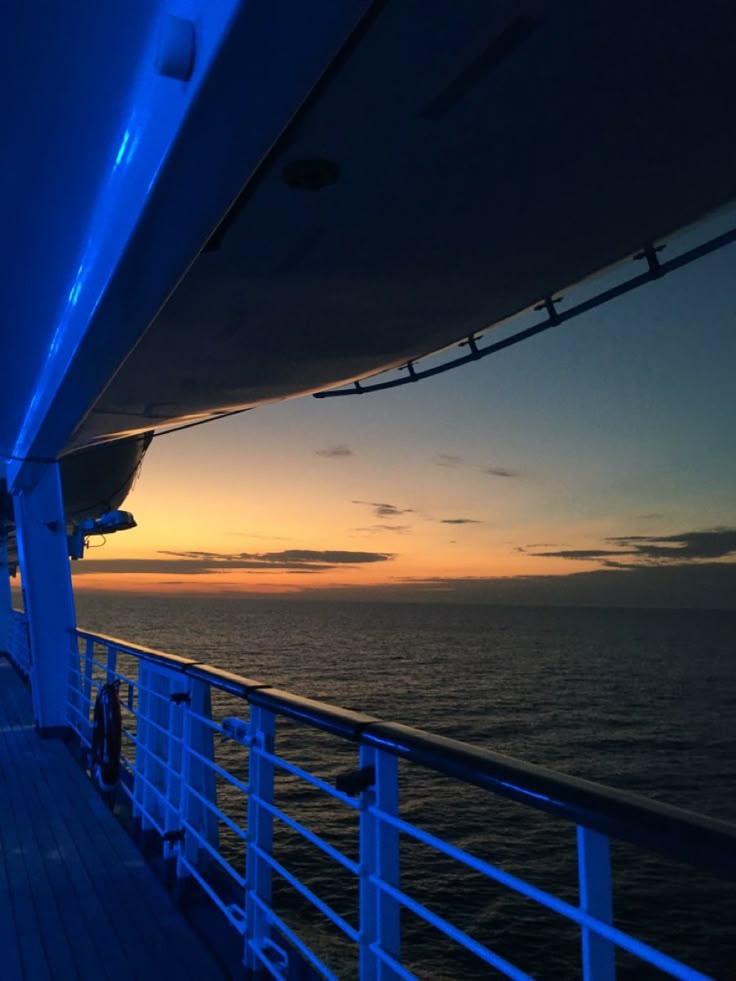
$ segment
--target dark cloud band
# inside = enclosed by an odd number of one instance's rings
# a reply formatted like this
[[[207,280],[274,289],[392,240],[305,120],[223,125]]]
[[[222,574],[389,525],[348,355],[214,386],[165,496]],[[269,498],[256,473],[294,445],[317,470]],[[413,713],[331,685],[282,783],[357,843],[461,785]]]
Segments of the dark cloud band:
[[[191,551],[187,552],[163,551],[158,554],[169,556],[163,559],[85,559],[73,565],[74,574],[107,573],[119,574],[150,573],[169,575],[200,575],[232,570],[303,572],[322,572],[345,566],[356,566],[389,561],[394,558],[394,553],[338,550],[300,550],[293,549],[276,552],[227,554]]]
[[[670,564],[694,563],[731,557],[736,554],[736,528],[718,528],[707,530],[686,532],[665,536],[650,536],[634,535],[605,538],[604,543],[616,545],[615,549],[604,548],[594,549],[568,549],[553,551],[527,553],[536,557],[561,558],[572,560],[608,560],[605,564],[635,568],[647,563]]]

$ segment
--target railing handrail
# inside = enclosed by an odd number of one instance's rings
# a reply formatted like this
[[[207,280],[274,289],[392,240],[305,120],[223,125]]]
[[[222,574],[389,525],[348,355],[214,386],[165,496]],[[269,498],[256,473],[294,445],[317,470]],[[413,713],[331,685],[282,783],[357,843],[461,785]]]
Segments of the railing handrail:
[[[367,745],[553,815],[672,858],[728,879],[736,878],[736,825],[577,777],[422,730],[296,695],[280,688],[191,659],[132,644],[116,638],[77,628],[75,636],[115,647],[119,652],[160,664],[169,669],[203,681],[258,706],[354,742]]]

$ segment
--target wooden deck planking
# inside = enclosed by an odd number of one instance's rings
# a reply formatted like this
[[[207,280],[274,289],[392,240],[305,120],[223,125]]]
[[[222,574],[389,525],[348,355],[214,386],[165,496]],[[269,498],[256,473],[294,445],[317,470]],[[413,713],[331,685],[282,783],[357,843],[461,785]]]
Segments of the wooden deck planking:
[[[19,755],[20,741],[18,730],[9,731],[3,723],[0,751],[0,785],[2,792],[0,803],[0,835],[9,893],[2,895],[2,912],[6,917],[9,913],[16,930],[16,947],[24,976],[46,981],[50,975],[43,945],[39,943],[42,921],[25,857],[28,847],[24,848],[20,838],[18,803],[25,789],[25,779],[19,785],[15,773],[10,767],[8,760]],[[5,675],[0,674],[3,679],[3,688]]]
[[[74,868],[73,856],[66,854],[59,842],[58,821],[39,820],[37,816],[54,814],[55,802],[42,801],[45,792],[49,791],[46,776],[39,768],[27,765],[28,759],[32,760],[39,741],[34,732],[23,726],[21,707],[14,698],[13,702],[16,709],[16,728],[10,733],[17,735],[13,749],[6,754],[4,762],[22,792],[15,795],[17,826],[25,831],[21,838],[26,867],[31,883],[41,883],[43,888],[34,890],[34,904],[43,925],[44,943],[47,965],[57,971],[66,970],[70,976],[88,976],[99,961],[88,943],[78,943],[75,939],[87,935],[72,872]],[[51,756],[56,756],[60,745],[48,746]],[[60,777],[64,772],[64,767],[57,764],[56,770]],[[25,694],[21,688],[10,695]],[[61,868],[67,873],[59,876]]]
[[[3,953],[3,970],[7,977],[7,981],[21,981],[23,974],[21,955],[17,939],[16,918],[14,910],[10,910],[8,915],[0,916],[0,949]],[[5,850],[1,832],[0,835],[0,897],[9,893],[11,887],[6,868]]]
[[[112,979],[123,979],[131,976],[134,967],[120,943],[108,912],[96,897],[94,880],[87,870],[83,850],[74,839],[74,827],[69,828],[63,814],[58,795],[54,795],[47,771],[48,760],[56,756],[57,747],[51,747],[47,757],[39,761],[39,768],[42,778],[31,782],[26,799],[29,808],[40,813],[56,813],[57,820],[40,824],[44,849],[52,853],[55,848],[64,860],[68,874],[68,904],[72,914],[63,903],[60,912],[68,935],[86,939],[73,947],[74,959],[84,961],[79,972],[84,976],[105,958],[107,975]],[[98,931],[101,923],[106,924],[105,941],[110,944],[106,951]],[[32,732],[31,740],[38,738]],[[16,708],[15,698],[12,707]]]
[[[30,696],[7,661],[0,658],[0,942],[3,953],[2,978],[10,981],[113,979],[174,977],[204,980],[228,977],[180,913],[129,838],[59,740],[40,740],[33,727]]]
[[[168,923],[179,924],[181,918],[158,882],[154,880],[157,890],[150,890],[150,872],[142,858],[134,849],[130,852],[131,843],[122,828],[115,822],[109,822],[110,815],[106,806],[94,792],[89,800],[90,785],[62,745],[57,742],[41,763],[41,770],[46,776],[48,767],[64,766],[66,778],[57,791],[53,802],[61,827],[73,832],[84,869],[92,888],[95,903],[100,911],[106,913],[108,921],[112,913],[106,895],[112,883],[122,884],[126,893],[130,891],[138,894],[137,905],[145,917],[135,916],[127,904],[121,904],[114,912],[114,923],[117,933],[111,933],[119,950],[124,937],[123,949],[132,950],[139,942],[149,949],[151,959],[161,972],[169,967],[166,951],[161,949],[160,925]],[[142,877],[131,881],[130,869],[134,862],[141,869]],[[112,850],[110,835],[121,840],[122,849]],[[151,901],[151,891],[161,894],[158,903]],[[178,944],[186,944],[182,937]]]

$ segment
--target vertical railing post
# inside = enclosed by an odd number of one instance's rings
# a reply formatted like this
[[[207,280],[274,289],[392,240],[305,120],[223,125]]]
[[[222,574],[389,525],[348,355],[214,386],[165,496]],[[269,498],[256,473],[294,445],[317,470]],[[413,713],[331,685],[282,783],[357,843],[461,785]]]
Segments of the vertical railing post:
[[[137,679],[138,683],[137,698],[136,737],[133,790],[133,816],[144,850],[146,837],[150,824],[146,811],[147,795],[146,781],[148,774],[148,721],[150,714],[150,704],[152,699],[149,689],[151,672],[146,662],[137,658]]]
[[[217,816],[203,801],[209,801],[213,807],[217,807],[217,782],[215,772],[205,761],[214,762],[214,730],[202,720],[211,720],[212,716],[210,684],[204,681],[192,680],[190,684],[190,703],[186,709],[183,722],[180,806],[182,817],[182,826],[187,825],[183,854],[191,865],[198,866],[209,861],[206,851],[199,842],[204,841],[216,851],[219,847],[219,832]]]
[[[94,641],[91,637],[87,637],[85,644],[84,663],[84,671],[83,692],[85,711],[89,729],[88,736],[91,744],[91,725],[92,691],[94,648]]]
[[[107,658],[106,662],[107,666],[106,677],[106,683],[110,684],[115,680],[117,669],[117,649],[111,645],[107,645]]]
[[[376,809],[391,816],[398,816],[398,761],[394,756],[368,746],[361,746],[360,759],[361,770],[373,769],[375,776],[373,785],[362,792],[360,818],[360,981],[393,981],[399,975],[376,954],[377,947],[398,961],[400,956],[400,904],[377,885],[376,879],[398,888],[399,884],[399,831],[376,815]]]
[[[183,732],[185,722],[183,714],[183,703],[178,704],[171,698],[174,693],[185,695],[189,693],[181,686],[186,685],[186,681],[181,682],[177,679],[170,679],[169,700],[167,709],[166,734],[161,756],[165,760],[163,777],[165,806],[163,824],[164,832],[178,834],[183,831],[181,806],[182,784],[182,767],[184,751]],[[180,866],[178,859],[180,843],[177,839],[164,839],[163,858],[175,860],[177,872]]]
[[[69,652],[68,650],[69,664],[68,672],[69,680],[67,695],[67,720],[75,729],[79,728],[82,732],[86,728],[83,723],[84,717],[82,706],[82,676],[79,639],[74,632],[70,637]]]
[[[612,884],[609,840],[607,836],[582,826],[577,826],[577,833],[580,903],[580,908],[605,924],[612,924],[613,917],[612,898]],[[616,975],[615,964],[615,948],[612,942],[584,926],[581,931],[583,974],[584,981],[614,981]]]
[[[188,878],[190,874],[183,861],[185,859],[196,866],[198,850],[185,826],[190,820],[190,800],[189,787],[191,783],[192,741],[193,720],[191,711],[185,707],[181,730],[181,780],[179,798],[181,827],[185,832],[184,841],[179,850],[176,869],[177,883],[180,884],[183,879]]]
[[[272,871],[271,866],[262,856],[272,854],[273,816],[261,803],[272,804],[274,796],[274,767],[272,762],[263,755],[264,751],[273,755],[275,747],[275,717],[272,711],[252,704],[249,728],[249,791],[246,836],[246,877],[244,953],[246,970],[253,976],[259,972],[260,964],[256,951],[263,950],[270,933],[269,918],[263,906],[270,908]]]
[[[158,826],[163,832],[178,831],[178,797],[180,777],[178,768],[180,756],[178,742],[171,737],[172,713],[180,710],[172,704],[171,694],[187,692],[187,680],[166,668],[139,661],[138,711],[136,733],[137,742],[135,762],[134,817],[140,820],[140,831],[143,837],[143,848],[147,850],[149,834]],[[165,851],[167,858],[171,850],[167,844]],[[172,778],[172,767],[176,775]]]

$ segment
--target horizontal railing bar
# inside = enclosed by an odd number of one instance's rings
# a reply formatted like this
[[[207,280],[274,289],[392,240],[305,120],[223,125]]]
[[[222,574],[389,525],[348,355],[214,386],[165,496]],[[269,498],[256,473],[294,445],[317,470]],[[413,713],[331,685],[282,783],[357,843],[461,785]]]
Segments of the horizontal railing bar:
[[[182,746],[184,745],[184,739],[183,735],[177,735],[167,728],[154,721],[150,716],[136,709],[121,701],[120,704],[121,711],[131,715],[145,726],[150,726],[160,732],[167,740]]]
[[[682,981],[714,981],[707,976],[688,966],[684,965],[660,951],[617,928],[605,923],[582,910],[520,879],[493,866],[488,866],[484,871],[487,876],[560,915],[564,918],[592,931],[642,960]],[[416,901],[373,874],[370,879],[376,886],[420,916],[424,916],[413,907],[421,907]],[[449,936],[449,932],[431,920],[426,920]],[[428,914],[439,922],[443,919],[426,909]],[[451,930],[461,933],[453,924],[445,923]],[[462,941],[457,940],[469,949]]]
[[[74,705],[70,702],[67,703],[67,708],[75,713],[80,719],[84,720],[87,724],[91,726],[91,723],[89,719],[78,707]]]
[[[164,813],[170,808],[170,804],[164,793],[151,781],[140,772],[135,769],[135,765],[126,757],[121,757],[125,762],[129,770],[133,776],[144,784],[151,790],[163,805],[162,810]],[[164,833],[164,829],[158,826],[153,813],[146,808],[141,801],[136,801],[137,805],[146,816],[156,824],[157,829],[162,836]]]
[[[419,842],[440,852],[518,894],[581,926],[605,936],[620,946],[625,946],[624,941],[634,938],[603,923],[588,913],[578,908],[526,881],[505,871],[422,829],[412,825],[400,818],[382,811],[373,805],[369,810],[381,820],[391,825]]]
[[[67,675],[73,679],[75,679],[81,683],[83,677],[80,672],[71,665],[70,665],[68,669]]]
[[[736,879],[736,826],[627,792],[585,780],[420,730],[332,706],[240,677],[247,701],[340,737],[359,742],[574,823],[688,863],[724,878]],[[121,652],[159,662],[183,674],[196,665],[198,677],[220,687],[222,671],[193,661],[78,629],[76,636],[115,645]]]
[[[324,781],[294,764],[290,763],[282,758],[259,747],[255,747],[251,750],[252,754],[259,755],[285,771],[300,778],[309,784],[321,790],[347,806],[355,810],[360,810],[360,803],[358,799],[350,797]]]
[[[299,937],[256,893],[252,893],[250,898],[265,914],[269,922],[276,926],[279,931],[294,945],[311,964],[314,968],[324,975],[327,981],[340,981]]]
[[[189,872],[194,877],[210,898],[226,917],[238,933],[242,935],[244,928],[244,921],[234,916],[229,907],[200,872],[188,860],[184,855],[179,855],[179,861]]]
[[[112,670],[105,664],[91,657],[88,662],[82,654],[82,658],[88,663],[95,667],[99,668],[101,672],[107,675],[112,675],[115,679],[145,691],[149,690],[142,687],[139,682],[124,675],[116,669]],[[157,692],[149,692],[155,695],[161,697]]]
[[[316,700],[303,697],[277,688],[263,687],[252,692],[247,698],[250,703],[295,720],[306,723],[321,730],[349,740],[358,740],[364,728],[369,724],[380,721],[372,716],[335,706]]]
[[[173,670],[183,671],[184,667],[198,663],[192,659],[159,651],[139,645],[133,645],[123,640],[106,635],[95,633],[76,627],[72,632],[79,638],[89,640],[104,646],[115,648],[119,652],[138,658],[162,663]]]
[[[121,734],[132,744],[137,748],[139,747],[140,743],[137,737],[137,733],[135,736],[125,725],[121,725]],[[168,764],[164,764],[161,758],[154,752],[147,747],[142,747],[144,751],[150,754],[155,760],[166,768],[168,767]]]
[[[151,811],[144,807],[140,801],[135,799],[134,791],[123,782],[120,784],[120,788],[129,799],[133,805],[134,809],[138,810],[153,827],[161,838],[165,833],[164,829]]]
[[[300,823],[275,806],[269,803],[259,796],[254,794],[251,799],[257,800],[260,806],[314,845],[346,869],[356,876],[360,874],[360,866]]]
[[[178,771],[172,765],[149,746],[142,743],[137,734],[133,735],[127,727],[122,726],[121,731],[130,743],[136,746],[142,753],[151,758],[161,767],[163,771],[176,777],[178,776]]]
[[[163,805],[163,811],[166,812],[171,806],[164,792],[163,792],[138,769],[137,771],[134,764],[125,757],[121,756],[132,770],[136,780],[140,780],[144,784],[159,798]],[[153,816],[143,805],[138,799],[135,803],[147,817],[153,821]],[[157,829],[162,836],[164,834],[164,830],[156,824]],[[123,789],[126,789],[123,784]]]
[[[73,633],[79,638],[92,640],[113,647],[121,653],[159,664],[172,670],[211,682],[216,687],[228,690],[228,685],[232,683],[236,695],[261,687],[268,687],[265,683],[252,679],[248,679],[187,657],[172,654],[147,647],[131,644],[121,639],[94,633],[76,627]]]
[[[170,697],[143,684],[139,681],[128,677],[117,670],[112,670],[102,663],[90,658],[88,663],[98,668],[107,676],[112,675],[113,678],[134,688],[139,694],[143,693],[158,700],[167,708],[170,703]],[[98,689],[103,686],[103,682],[91,675],[89,678],[91,684]],[[84,677],[77,671],[77,676],[84,680]]]
[[[583,826],[690,863],[726,878],[736,878],[736,827],[724,822],[576,777],[397,723],[380,723],[371,726],[363,733],[362,742],[436,771]]]
[[[120,705],[121,713],[123,712],[142,722],[146,726],[150,725],[152,728],[157,729],[165,736],[167,740],[170,738],[178,742],[182,740],[172,734],[169,729],[163,727],[158,723],[153,721],[148,714],[143,713],[124,702],[120,699]]]
[[[207,682],[214,685],[221,690],[239,697],[245,699],[251,691],[261,687],[268,687],[265,683],[252,679],[245,678],[235,673],[207,664],[196,662],[186,668],[186,675],[194,679]]]
[[[384,963],[391,967],[393,971],[406,981],[422,981],[419,978],[408,970],[386,951],[376,942],[370,944],[370,950]]]
[[[349,923],[322,900],[310,889],[302,883],[270,854],[252,841],[248,847],[256,853],[275,871],[301,895],[306,899],[328,919],[332,922],[347,936],[356,943],[359,941],[359,933]]]
[[[367,810],[386,823],[390,824],[420,843],[428,846],[465,865],[473,870],[542,905],[567,917],[567,904],[526,881],[502,870],[497,867],[422,829],[412,825],[402,819],[386,813],[373,806]],[[571,912],[575,907],[569,906]]]
[[[211,719],[192,710],[191,707],[187,707],[187,710],[189,717],[203,724],[214,731],[219,733],[224,737],[226,741],[237,741],[225,730],[223,726]]]
[[[535,981],[532,977],[498,955],[489,950],[483,945],[462,931],[398,889],[391,886],[376,876],[370,876],[371,881],[398,902],[454,941],[482,960],[516,981]]]
[[[182,824],[192,835],[200,847],[204,848],[207,852],[236,883],[241,889],[245,889],[246,883],[245,878],[238,873],[230,864],[187,819],[183,819]]]
[[[67,691],[74,696],[74,700],[78,700],[85,703],[89,709],[92,705],[91,699],[87,698],[81,690],[74,686],[68,683],[67,687]]]
[[[273,963],[267,958],[265,953],[259,945],[254,939],[250,939],[247,944],[253,951],[257,957],[265,967],[271,977],[279,981],[288,981],[287,977],[281,973]],[[255,976],[260,978],[262,972],[257,971]]]
[[[186,751],[193,756],[206,765],[212,770],[227,780],[234,786],[241,790],[244,794],[249,795],[250,791],[249,786],[241,781],[226,770],[210,759],[201,754],[190,745]]]
[[[243,842],[247,841],[247,833],[241,828],[228,816],[207,798],[190,785],[186,785],[186,793],[194,795],[212,813],[219,819],[223,821]]]
[[[72,730],[76,733],[83,745],[89,748],[91,744],[87,738],[83,734],[73,721],[68,720],[70,726]]]

